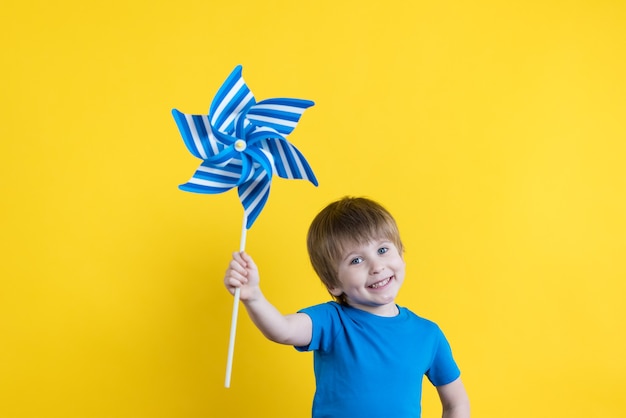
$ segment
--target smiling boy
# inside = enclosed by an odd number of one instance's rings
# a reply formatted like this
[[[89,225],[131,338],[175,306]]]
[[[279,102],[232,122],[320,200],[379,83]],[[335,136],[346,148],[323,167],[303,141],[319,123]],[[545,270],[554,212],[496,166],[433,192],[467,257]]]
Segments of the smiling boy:
[[[466,418],[470,416],[468,398],[447,340],[437,325],[396,304],[395,299],[405,279],[405,262],[403,258],[403,247],[395,220],[385,208],[370,199],[347,197],[330,204],[317,215],[310,226],[307,238],[308,251],[313,267],[335,301],[319,304],[289,315],[283,315],[264,297],[259,285],[259,272],[252,258],[246,253],[234,253],[223,282],[231,293],[240,288],[240,297],[252,321],[267,338],[278,343],[292,345],[299,351],[313,351],[316,388],[312,411],[313,418],[326,417],[417,418],[421,416],[422,381],[424,374],[437,389],[441,400],[444,418]]]

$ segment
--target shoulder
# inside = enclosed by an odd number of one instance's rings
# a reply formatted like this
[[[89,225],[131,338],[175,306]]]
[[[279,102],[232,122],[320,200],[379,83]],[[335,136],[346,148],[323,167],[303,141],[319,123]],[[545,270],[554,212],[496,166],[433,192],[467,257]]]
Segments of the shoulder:
[[[439,334],[437,333],[442,333],[441,329],[437,323],[432,320],[426,318],[418,315],[409,309],[404,307],[399,306],[400,314],[406,318],[410,322],[412,326],[418,327],[424,331]]]
[[[313,323],[314,329],[324,329],[332,335],[335,335],[342,330],[346,330],[358,324],[363,322],[363,318],[359,316],[361,312],[358,310],[342,304],[332,301],[311,306],[303,309],[297,312],[308,315]]]
[[[438,327],[438,326],[434,321],[427,318],[421,316],[417,314],[408,308],[400,306],[398,306],[401,315],[406,315],[407,318],[413,321],[421,323],[425,325],[434,327]]]
[[[331,346],[337,335],[345,331],[346,317],[343,306],[335,302],[328,302],[300,309],[297,313],[307,315],[311,319],[312,327],[312,335],[310,344],[303,347],[295,347],[300,351],[323,350],[328,350]]]
[[[338,303],[333,301],[323,303],[304,308],[298,311],[299,313],[303,313],[313,317],[329,315],[334,316],[343,314],[344,307]]]

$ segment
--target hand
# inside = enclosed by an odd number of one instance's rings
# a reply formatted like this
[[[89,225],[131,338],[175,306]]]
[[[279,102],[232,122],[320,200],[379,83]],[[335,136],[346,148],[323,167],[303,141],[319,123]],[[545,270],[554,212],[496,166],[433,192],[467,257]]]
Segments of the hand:
[[[234,294],[236,288],[240,288],[240,301],[248,301],[253,299],[261,293],[259,285],[260,279],[258,270],[252,258],[246,252],[235,252],[224,277],[224,284],[230,293]]]

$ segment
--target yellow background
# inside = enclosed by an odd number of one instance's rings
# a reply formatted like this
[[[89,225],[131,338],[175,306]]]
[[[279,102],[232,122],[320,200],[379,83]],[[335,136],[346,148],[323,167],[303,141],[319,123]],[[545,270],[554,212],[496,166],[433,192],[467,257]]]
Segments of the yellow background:
[[[228,1],[167,2],[114,0],[103,2],[4,1],[0,21],[2,56],[1,124],[0,417],[128,418],[159,417],[308,417],[314,386],[311,355],[265,341],[241,311],[231,389],[223,387],[232,300],[220,282],[231,252],[238,249],[242,211],[235,191],[210,197],[178,191],[199,164],[185,148],[169,110],[175,107],[187,113],[205,113],[214,94],[235,65],[242,64],[244,78],[257,98],[294,97],[315,100],[289,139],[304,153],[320,180],[319,189],[303,181],[274,180],[268,204],[249,234],[247,248],[260,265],[265,292],[285,313],[329,299],[308,263],[304,239],[310,220],[326,203],[345,195],[365,195],[381,202],[397,217],[407,249],[408,277],[398,302],[441,324],[451,342],[469,392],[475,417],[624,417],[626,412],[626,307],[626,3],[615,0],[559,1]],[[440,416],[435,391],[426,384],[423,402],[425,417]],[[385,384],[381,381],[381,402],[385,402]]]

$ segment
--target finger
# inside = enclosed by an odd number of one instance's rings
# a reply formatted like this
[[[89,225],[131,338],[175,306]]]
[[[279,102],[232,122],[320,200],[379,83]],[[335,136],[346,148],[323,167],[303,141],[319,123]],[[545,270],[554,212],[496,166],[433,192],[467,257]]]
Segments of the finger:
[[[255,263],[254,262],[254,261],[250,255],[244,252],[242,252],[240,253],[242,260],[246,263],[246,267],[251,269],[256,270],[257,268]]]
[[[238,252],[234,252],[232,256],[233,256],[233,260],[234,260],[241,264],[245,267],[246,263],[242,255],[244,254],[244,253],[240,251]]]
[[[235,294],[237,288],[232,286],[227,286],[227,289],[230,294],[233,295]]]
[[[244,284],[242,281],[233,277],[229,277],[226,281],[226,285],[229,289],[232,288],[234,288],[233,289],[242,287]]]
[[[247,275],[247,271],[246,269],[245,264],[246,263],[242,264],[243,261],[238,261],[234,259],[229,263],[229,270],[234,271],[242,275],[242,276],[246,276]]]
[[[229,268],[226,272],[225,276],[227,280],[235,280],[244,284],[248,282],[247,273],[248,272],[244,269],[236,268]]]

